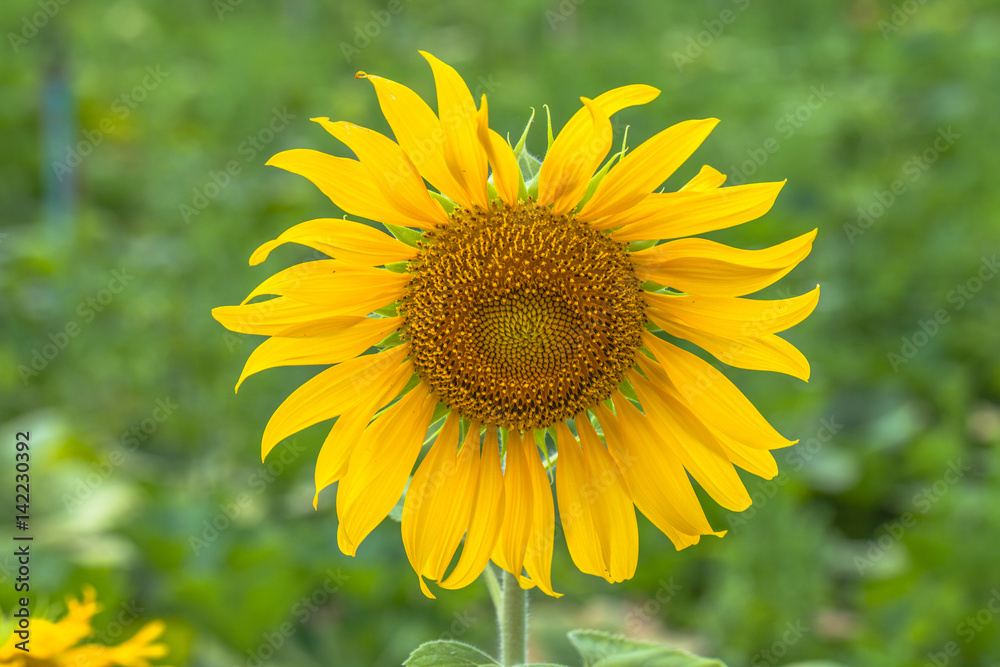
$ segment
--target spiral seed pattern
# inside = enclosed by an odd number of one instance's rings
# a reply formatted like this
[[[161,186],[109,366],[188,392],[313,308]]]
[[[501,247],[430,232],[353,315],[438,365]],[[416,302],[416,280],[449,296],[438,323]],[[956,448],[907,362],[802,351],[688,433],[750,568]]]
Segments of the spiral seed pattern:
[[[426,232],[409,267],[411,278],[399,307],[417,371],[442,402],[465,417],[490,424],[519,429],[541,428],[575,415],[609,397],[634,362],[645,320],[641,283],[636,277],[625,247],[570,215],[556,215],[529,200],[510,207],[495,201],[489,210],[456,208],[449,226]]]

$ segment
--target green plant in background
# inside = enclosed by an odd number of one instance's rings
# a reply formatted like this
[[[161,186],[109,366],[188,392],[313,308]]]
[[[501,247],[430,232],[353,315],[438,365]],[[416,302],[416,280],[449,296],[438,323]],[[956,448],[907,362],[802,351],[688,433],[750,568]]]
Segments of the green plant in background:
[[[795,444],[776,433],[742,393],[715,368],[666,339],[695,343],[732,367],[780,372],[808,380],[809,364],[795,347],[776,335],[805,319],[816,306],[820,290],[776,302],[741,298],[777,282],[808,255],[816,231],[771,248],[749,252],[695,237],[659,244],[659,240],[717,231],[755,219],[770,209],[783,183],[721,187],[726,177],[707,165],[677,193],[654,192],[699,146],[718,121],[686,121],[661,132],[629,152],[625,146],[605,161],[614,139],[610,116],[627,107],[652,101],[660,91],[640,84],[618,88],[588,100],[555,137],[549,120],[547,153],[541,162],[524,149],[530,122],[515,147],[489,128],[486,95],[479,108],[457,70],[423,51],[434,72],[438,101],[437,115],[411,89],[381,77],[358,74],[372,82],[397,142],[353,123],[314,119],[355,153],[356,160],[300,148],[277,154],[268,163],[305,176],[346,212],[384,224],[386,234],[362,223],[325,218],[298,224],[254,252],[250,264],[260,264],[275,247],[294,241],[331,258],[298,264],[262,282],[240,306],[215,308],[213,315],[232,332],[270,336],[251,355],[239,380],[267,368],[295,365],[333,365],[300,387],[275,411],[263,433],[262,458],[289,435],[336,417],[316,462],[314,507],[322,490],[336,481],[339,548],[349,556],[400,501],[403,544],[425,595],[434,597],[423,578],[452,589],[467,586],[494,560],[505,572],[497,610],[503,667],[526,663],[527,588],[558,596],[550,582],[555,518],[550,481],[555,478],[561,522],[571,556],[580,570],[614,583],[633,577],[638,557],[637,507],[681,549],[698,543],[702,534],[724,535],[711,528],[687,475],[730,511],[743,511],[752,503],[735,466],[769,480],[779,472],[770,450]],[[639,664],[645,650],[623,641],[614,664]],[[465,650],[443,643],[422,646],[411,662],[434,652]],[[411,478],[424,444],[433,444]]]
[[[421,642],[439,637],[489,648],[496,642],[493,615],[479,585],[426,598],[414,584],[399,531],[384,526],[367,536],[358,559],[339,553],[331,490],[313,511],[315,456],[330,428],[312,427],[277,447],[263,465],[248,453],[283,397],[322,368],[294,367],[255,374],[233,401],[234,370],[259,345],[259,337],[224,331],[203,313],[221,303],[236,303],[275,270],[320,255],[292,244],[276,249],[270,263],[247,269],[242,259],[294,222],[343,215],[308,182],[263,166],[273,153],[303,146],[354,157],[306,118],[362,119],[391,137],[367,80],[353,80],[358,69],[392,75],[432,102],[436,91],[417,49],[429,49],[464,73],[476,100],[486,92],[492,128],[522,128],[527,108],[549,101],[557,130],[579,109],[578,97],[642,81],[663,90],[657,102],[613,115],[615,152],[627,131],[633,143],[686,118],[719,117],[724,121],[666,185],[676,191],[707,162],[728,175],[726,185],[789,179],[770,212],[754,223],[712,233],[707,238],[736,247],[761,248],[818,227],[822,248],[759,298],[784,299],[824,285],[817,311],[787,334],[813,364],[808,386],[774,373],[724,370],[780,432],[803,440],[775,453],[780,473],[769,481],[740,472],[754,505],[742,513],[728,512],[696,487],[710,525],[729,534],[677,552],[639,512],[639,557],[634,577],[614,585],[576,569],[557,514],[552,569],[559,600],[532,593],[531,653],[538,661],[575,665],[581,658],[565,637],[573,628],[597,628],[721,658],[729,665],[776,665],[814,657],[851,665],[990,667],[1000,651],[1000,627],[989,606],[1000,583],[994,548],[1000,528],[1000,377],[994,352],[1000,301],[990,266],[998,246],[1000,193],[990,182],[999,167],[999,20],[993,0],[918,3],[872,0],[785,5],[714,0],[707,3],[506,3],[500,13],[465,2],[404,2],[388,24],[376,21],[387,4],[372,1],[251,3],[148,2],[66,3],[1,2],[0,125],[6,139],[0,158],[0,360],[0,417],[12,433],[29,427],[38,439],[36,604],[45,609],[92,582],[104,607],[92,626],[133,634],[145,620],[163,618],[172,665],[313,667],[321,663],[396,666]],[[0,553],[0,607],[12,610],[11,561]],[[548,149],[544,122],[525,141],[535,156]],[[124,610],[137,610],[134,624],[116,625]],[[7,33],[25,38],[15,51]]]

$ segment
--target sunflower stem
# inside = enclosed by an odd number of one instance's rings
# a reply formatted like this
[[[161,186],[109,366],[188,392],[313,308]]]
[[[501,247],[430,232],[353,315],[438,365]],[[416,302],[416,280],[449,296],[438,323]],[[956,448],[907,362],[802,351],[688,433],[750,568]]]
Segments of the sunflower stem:
[[[515,576],[504,570],[503,575],[502,601],[498,619],[500,642],[500,661],[503,667],[513,667],[527,662],[528,599],[528,591],[521,588]]]
[[[492,565],[488,563],[483,574],[484,581],[488,590],[495,612],[499,619],[502,609],[502,602],[503,596],[501,587],[495,571]]]

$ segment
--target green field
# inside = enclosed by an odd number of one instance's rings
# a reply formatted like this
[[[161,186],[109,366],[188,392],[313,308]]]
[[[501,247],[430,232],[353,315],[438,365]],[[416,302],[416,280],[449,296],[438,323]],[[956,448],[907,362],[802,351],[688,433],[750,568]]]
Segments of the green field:
[[[667,186],[677,188],[707,163],[729,175],[729,184],[789,179],[772,211],[758,221],[709,236],[730,245],[759,249],[819,228],[811,257],[761,297],[792,296],[822,286],[818,310],[788,335],[812,362],[809,384],[778,374],[726,371],[795,447],[776,452],[782,473],[772,481],[744,476],[755,503],[744,514],[727,513],[703,495],[711,524],[730,533],[679,552],[643,517],[637,575],[617,586],[578,572],[559,538],[552,570],[558,601],[533,591],[533,660],[577,664],[564,632],[586,626],[663,641],[743,666],[792,664],[987,667],[1000,661],[1000,264],[1000,114],[1000,7],[991,0],[764,3],[722,0],[699,3],[573,1],[485,3],[410,0],[318,2],[10,0],[0,6],[0,137],[0,409],[5,505],[15,431],[33,434],[32,583],[38,613],[63,614],[63,598],[92,583],[106,608],[95,624],[114,643],[155,617],[166,620],[171,665],[398,666],[420,642],[447,636],[493,650],[496,640],[490,600],[481,584],[426,600],[404,555],[398,524],[383,522],[352,559],[339,552],[333,489],[312,510],[313,464],[325,432],[317,426],[281,445],[261,464],[259,437],[273,409],[317,368],[291,368],[255,375],[234,395],[233,386],[257,338],[227,332],[209,315],[212,307],[237,303],[268,275],[313,254],[299,246],[283,246],[262,266],[246,265],[252,250],[297,222],[343,214],[305,180],[264,165],[269,156],[292,147],[351,154],[309,118],[325,115],[389,133],[370,83],[353,77],[360,70],[403,82],[433,102],[435,85],[420,48],[455,66],[476,96],[488,94],[491,127],[516,139],[532,109],[548,104],[557,131],[587,98],[632,82],[660,88],[657,100],[614,116],[616,146],[627,127],[630,147],[683,119],[716,117],[721,124]],[[8,615],[15,602],[13,558],[0,556],[0,607]],[[544,123],[536,123],[527,145],[537,155],[546,150]]]

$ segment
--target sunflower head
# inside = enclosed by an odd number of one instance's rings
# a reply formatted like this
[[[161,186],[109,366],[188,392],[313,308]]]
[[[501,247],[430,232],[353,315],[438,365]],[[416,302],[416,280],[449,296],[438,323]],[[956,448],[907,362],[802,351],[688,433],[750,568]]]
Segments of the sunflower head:
[[[554,473],[562,535],[578,568],[613,582],[632,577],[638,554],[636,508],[682,549],[713,531],[692,488],[692,478],[726,509],[743,510],[751,504],[736,467],[769,479],[778,472],[770,450],[794,444],[777,433],[716,367],[674,343],[685,339],[727,365],[809,378],[808,362],[780,333],[810,315],[819,291],[775,301],[742,298],[780,279],[809,254],[815,230],[770,248],[743,251],[696,236],[747,222],[768,212],[784,182],[722,187],[726,177],[708,165],[676,192],[657,190],[709,135],[717,120],[682,121],[631,149],[608,156],[613,137],[609,116],[627,107],[651,102],[659,92],[648,85],[629,85],[586,99],[537,161],[524,150],[526,131],[516,147],[489,127],[487,98],[476,102],[455,69],[424,52],[435,76],[437,112],[406,86],[366,72],[395,139],[347,122],[313,119],[356,154],[353,160],[302,148],[277,154],[268,163],[306,177],[345,212],[369,222],[325,218],[296,225],[256,251],[250,263],[260,263],[278,244],[303,243],[330,257],[281,271],[256,288],[242,305],[216,308],[213,315],[231,330],[269,336],[249,358],[240,379],[276,365],[328,365],[277,408],[264,431],[263,456],[281,440],[313,424],[334,419],[316,461],[316,493],[337,481],[338,542],[349,556],[404,495],[401,530],[406,553],[427,595],[426,577],[449,589],[468,585],[492,559],[522,583],[555,594],[549,577],[557,518],[549,477]]]

